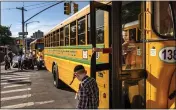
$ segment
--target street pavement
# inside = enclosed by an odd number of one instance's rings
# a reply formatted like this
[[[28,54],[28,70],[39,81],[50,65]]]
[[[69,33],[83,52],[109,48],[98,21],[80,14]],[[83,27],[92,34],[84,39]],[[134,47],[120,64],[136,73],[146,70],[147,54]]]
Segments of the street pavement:
[[[46,70],[39,70],[41,71],[33,70],[27,70],[19,71],[15,68],[14,68],[10,70],[4,70],[4,66],[2,66],[0,71],[1,83],[1,107],[2,109],[7,108],[34,108],[38,109],[39,108],[43,109],[66,108],[75,108],[77,102],[74,98],[75,96],[75,92],[67,86],[66,85],[61,89],[56,89],[53,84],[52,74],[50,73]]]

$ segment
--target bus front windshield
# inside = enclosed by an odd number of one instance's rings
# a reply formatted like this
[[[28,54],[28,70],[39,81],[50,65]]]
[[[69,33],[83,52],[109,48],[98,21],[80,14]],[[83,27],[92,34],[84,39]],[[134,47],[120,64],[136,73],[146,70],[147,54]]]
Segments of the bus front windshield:
[[[37,44],[36,45],[36,49],[43,50],[44,48],[44,44],[43,43],[39,43]]]

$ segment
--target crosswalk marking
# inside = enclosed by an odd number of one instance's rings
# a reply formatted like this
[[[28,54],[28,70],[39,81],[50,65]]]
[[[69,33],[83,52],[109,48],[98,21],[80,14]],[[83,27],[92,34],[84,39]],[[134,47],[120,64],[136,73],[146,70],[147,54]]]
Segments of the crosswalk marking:
[[[3,106],[0,108],[21,108],[31,106],[35,105],[34,104],[34,102],[30,102],[26,103],[18,104],[15,105]]]
[[[55,100],[51,100],[47,101],[35,102],[30,102],[18,104],[15,105],[3,106],[0,108],[21,108],[35,105],[40,105],[49,103],[53,103],[54,101]]]
[[[4,76],[2,77],[1,75],[1,80],[5,79],[16,78],[23,78],[27,76]]]
[[[18,89],[5,91],[1,91],[1,94],[9,93],[16,92],[27,91],[32,89],[30,88],[27,88],[23,89]]]
[[[31,85],[32,77],[36,77],[33,75],[36,75],[35,72],[18,72],[20,73],[13,72],[15,73],[8,74],[8,73],[4,75],[2,74],[0,78],[1,84],[1,90],[0,94],[2,94],[1,100],[0,101],[2,101],[1,107],[0,108],[3,109],[12,109],[19,108],[23,109],[24,107],[28,107],[38,105],[42,105],[49,104],[55,102],[55,100],[40,100],[37,102],[35,102],[35,100],[28,101],[28,99],[31,99],[32,97],[36,97],[35,93],[30,94],[30,91],[33,89],[27,84],[30,83]],[[38,81],[42,80],[41,81],[45,79],[38,79],[40,80]]]
[[[26,94],[28,95],[23,95],[17,96],[7,97],[1,98],[1,101],[5,101],[17,99],[26,98],[31,97],[31,94]]]
[[[26,77],[22,78],[14,78],[1,80],[1,82],[4,82],[10,80],[26,80],[30,78],[28,77],[24,78]]]
[[[29,73],[25,74],[27,73],[23,74],[25,73],[15,73],[15,75],[26,76],[31,76],[31,74]],[[32,72],[32,74],[33,74],[33,73]]]
[[[2,88],[11,88],[15,87],[26,86],[26,84],[23,84],[19,85],[21,84],[18,84],[14,85],[5,86]]]
[[[1,79],[8,78],[12,78],[25,77],[30,77],[30,75],[18,75],[20,76],[12,75],[7,75],[5,76],[1,76]]]
[[[11,83],[3,82],[5,83],[1,83],[1,85],[6,85]]]
[[[1,85],[5,85],[14,84],[20,82],[30,82],[30,80],[23,80],[21,81],[12,82],[6,83],[8,82],[1,83]]]

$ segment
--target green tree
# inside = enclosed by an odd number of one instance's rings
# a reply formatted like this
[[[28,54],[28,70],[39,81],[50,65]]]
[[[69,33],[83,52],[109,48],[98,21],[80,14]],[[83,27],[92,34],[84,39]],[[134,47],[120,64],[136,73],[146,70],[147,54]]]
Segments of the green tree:
[[[4,45],[11,44],[13,42],[13,38],[9,37],[12,35],[10,30],[9,27],[4,26],[0,25],[0,45]]]
[[[123,3],[128,3],[122,7],[122,21],[123,27],[121,28],[124,28],[125,24],[128,23],[138,20],[138,16],[141,12],[141,3],[143,3],[139,1],[136,1],[132,2],[128,2],[130,3],[125,2]]]

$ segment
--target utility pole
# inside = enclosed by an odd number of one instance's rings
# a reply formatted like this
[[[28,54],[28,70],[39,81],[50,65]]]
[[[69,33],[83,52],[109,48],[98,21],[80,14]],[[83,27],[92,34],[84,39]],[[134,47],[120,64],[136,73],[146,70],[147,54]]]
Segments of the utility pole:
[[[1,0],[0,2],[0,26],[1,24]]]
[[[18,8],[20,7],[15,8],[18,9],[22,11],[22,31],[23,43],[23,47],[26,54],[26,49],[24,35],[24,24],[25,26],[24,17],[24,11],[26,11],[28,10],[24,9],[24,7]]]

